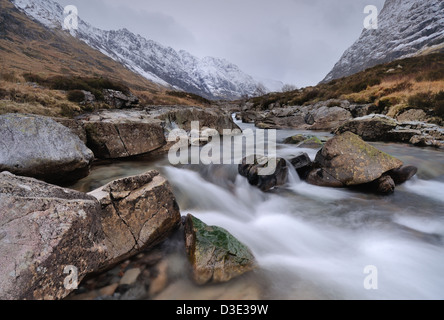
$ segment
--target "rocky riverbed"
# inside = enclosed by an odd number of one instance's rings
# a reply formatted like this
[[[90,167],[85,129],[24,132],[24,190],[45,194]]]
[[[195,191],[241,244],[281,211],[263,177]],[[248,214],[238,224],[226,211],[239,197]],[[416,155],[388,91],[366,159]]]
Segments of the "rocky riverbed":
[[[314,132],[312,136],[291,130],[279,130],[277,168],[274,175],[262,177],[257,172],[271,160],[257,154],[252,163],[238,158],[240,166],[187,166],[174,168],[166,162],[166,153],[175,141],[168,141],[172,130],[179,129],[191,136],[192,121],[199,121],[200,130],[214,129],[219,134],[246,126],[219,109],[191,107],[150,107],[142,109],[102,111],[72,119],[53,119],[38,116],[10,114],[0,117],[3,149],[0,158],[0,252],[5,259],[1,260],[0,299],[146,299],[193,298],[258,299],[269,297],[301,297],[300,293],[294,295],[267,289],[270,283],[281,282],[270,276],[263,254],[271,248],[263,245],[244,223],[269,206],[268,200],[279,208],[293,198],[288,192],[304,197],[311,189],[339,200],[354,194],[370,197],[392,194],[398,185],[401,194],[413,185],[408,183],[417,173],[422,177],[424,168],[406,158],[398,159],[363,141],[359,136],[372,140],[380,140],[383,132],[390,136],[404,136],[402,141],[407,142],[427,131],[429,135],[439,139],[440,129],[428,124],[412,123],[406,128],[384,116],[365,115],[348,106],[337,117],[335,108],[327,110],[320,105],[305,115],[303,128]],[[373,121],[385,122],[374,139],[366,137],[366,127],[380,128]],[[305,296],[322,297],[324,293],[304,282],[308,292]],[[106,171],[106,181],[96,180],[95,173],[102,169]],[[113,169],[115,163],[122,163],[128,168],[120,172]],[[218,142],[200,140],[194,143],[201,146]],[[66,283],[67,278],[81,285],[77,289]],[[317,133],[314,128],[336,132],[336,138],[327,132]],[[291,122],[295,114],[288,113],[283,118]],[[351,208],[356,199],[362,196],[351,196]],[[280,208],[274,221],[280,221]],[[318,206],[308,211],[327,209]],[[220,212],[227,217],[223,219],[216,213]],[[302,200],[303,206],[311,201]]]

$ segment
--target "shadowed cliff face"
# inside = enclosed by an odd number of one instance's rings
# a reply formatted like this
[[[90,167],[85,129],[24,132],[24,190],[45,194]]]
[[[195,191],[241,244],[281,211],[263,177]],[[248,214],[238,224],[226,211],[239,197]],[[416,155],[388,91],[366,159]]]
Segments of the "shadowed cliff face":
[[[444,51],[444,2],[437,0],[387,0],[378,17],[378,29],[370,30],[365,29],[358,40],[346,51],[330,73],[326,77],[323,82],[351,75],[382,63],[390,62],[400,58],[431,51]]]

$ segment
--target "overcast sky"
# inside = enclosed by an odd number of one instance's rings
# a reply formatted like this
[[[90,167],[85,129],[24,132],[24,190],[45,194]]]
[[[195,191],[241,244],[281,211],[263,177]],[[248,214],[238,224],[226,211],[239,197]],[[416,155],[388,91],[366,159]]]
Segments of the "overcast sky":
[[[78,7],[80,17],[94,26],[106,30],[126,28],[133,32],[178,50],[183,49],[199,57],[211,56],[224,58],[236,64],[250,75],[273,79],[303,87],[316,84],[324,78],[345,51],[361,34],[365,17],[364,10],[366,5],[374,5],[381,11],[385,0],[193,0],[56,0],[63,6],[72,4]]]

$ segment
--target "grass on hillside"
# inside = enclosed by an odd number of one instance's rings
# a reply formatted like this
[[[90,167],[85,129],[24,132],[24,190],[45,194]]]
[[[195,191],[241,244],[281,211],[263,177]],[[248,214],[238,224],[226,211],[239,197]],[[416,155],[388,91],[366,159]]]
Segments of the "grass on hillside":
[[[444,118],[442,97],[444,90],[444,53],[439,53],[399,60],[371,68],[354,75],[315,86],[283,93],[273,93],[260,97],[250,99],[255,110],[267,110],[271,104],[277,104],[281,106],[307,105],[332,99],[345,99],[357,104],[375,104],[385,109],[385,113],[395,116],[404,110],[412,108],[419,108],[425,110],[429,115],[439,117],[441,122]]]

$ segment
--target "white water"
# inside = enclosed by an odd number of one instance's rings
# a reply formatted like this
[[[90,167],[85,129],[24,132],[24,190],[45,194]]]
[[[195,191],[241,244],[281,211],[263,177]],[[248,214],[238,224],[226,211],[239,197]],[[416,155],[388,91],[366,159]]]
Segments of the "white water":
[[[295,171],[291,171],[288,185],[266,194],[249,185],[246,179],[237,175],[237,165],[227,165],[172,167],[164,161],[157,162],[158,168],[165,174],[172,185],[183,215],[191,213],[210,225],[218,225],[228,230],[251,248],[261,268],[257,271],[257,279],[266,289],[262,298],[271,299],[444,299],[444,208],[444,160],[443,153],[404,146],[379,144],[381,148],[409,164],[417,165],[420,169],[418,177],[399,187],[393,196],[383,197],[346,190],[311,186],[300,180]],[[378,290],[366,290],[364,268],[370,265],[378,268]],[[288,157],[301,150],[291,146],[278,145],[278,155]],[[312,157],[317,153],[313,150],[304,150]],[[279,134],[288,136],[295,132],[282,132]],[[145,167],[157,167],[152,162]],[[116,168],[109,167],[111,173]],[[110,172],[109,181],[113,178]]]

